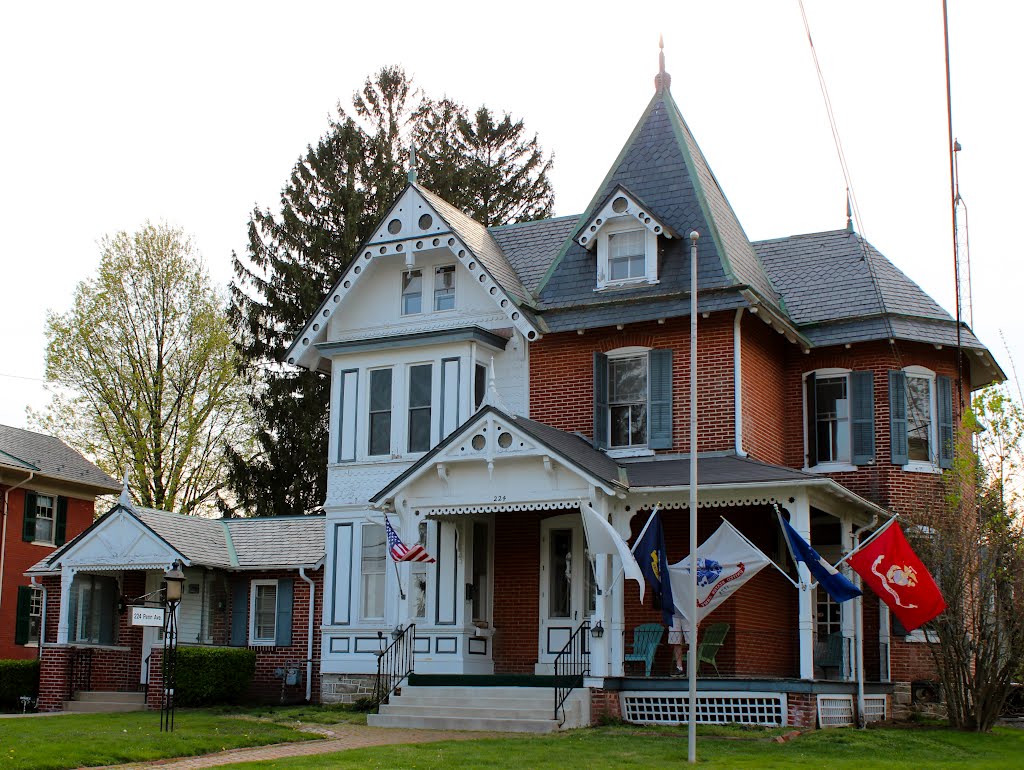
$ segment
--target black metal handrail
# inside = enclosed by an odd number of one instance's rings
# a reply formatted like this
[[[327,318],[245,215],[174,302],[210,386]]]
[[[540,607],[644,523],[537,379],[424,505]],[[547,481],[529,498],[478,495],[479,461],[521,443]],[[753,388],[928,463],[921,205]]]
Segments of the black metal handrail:
[[[414,670],[414,662],[415,624],[410,624],[400,631],[389,646],[378,655],[378,664],[373,697],[374,704],[378,705],[384,702]]]
[[[554,663],[555,698],[554,719],[559,721],[559,712],[572,690],[583,685],[583,678],[590,674],[590,653],[589,649],[590,621],[586,619],[574,632],[566,644],[556,657]]]
[[[69,698],[73,698],[76,692],[91,690],[91,677],[93,650],[88,648],[74,647],[70,649],[68,664],[68,680]]]

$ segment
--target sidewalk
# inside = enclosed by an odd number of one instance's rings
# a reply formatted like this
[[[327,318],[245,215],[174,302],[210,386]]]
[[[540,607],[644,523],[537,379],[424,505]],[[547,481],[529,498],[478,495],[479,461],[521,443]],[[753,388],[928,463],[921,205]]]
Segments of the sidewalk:
[[[323,740],[274,745],[225,751],[198,757],[170,759],[144,763],[110,766],[97,770],[141,770],[152,767],[158,767],[162,770],[191,770],[244,762],[272,760],[289,757],[308,756],[373,746],[432,742],[454,740],[473,740],[498,737],[507,738],[512,734],[501,733],[427,730],[371,727],[360,725],[338,724],[334,725],[307,725],[302,729],[327,736]]]

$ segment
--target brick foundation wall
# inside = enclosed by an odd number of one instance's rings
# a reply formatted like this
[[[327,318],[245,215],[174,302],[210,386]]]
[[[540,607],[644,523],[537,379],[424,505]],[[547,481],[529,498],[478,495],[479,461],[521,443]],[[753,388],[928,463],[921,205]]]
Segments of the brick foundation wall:
[[[787,725],[808,729],[815,729],[817,722],[817,699],[814,693],[787,693]]]
[[[616,691],[610,691],[599,688],[591,688],[591,725],[597,725],[606,720],[618,720],[622,718],[622,714],[620,693]]]
[[[40,662],[40,682],[37,708],[41,712],[58,711],[62,709],[64,700],[70,696],[68,689],[68,664],[70,650],[66,647],[52,647],[44,647]]]

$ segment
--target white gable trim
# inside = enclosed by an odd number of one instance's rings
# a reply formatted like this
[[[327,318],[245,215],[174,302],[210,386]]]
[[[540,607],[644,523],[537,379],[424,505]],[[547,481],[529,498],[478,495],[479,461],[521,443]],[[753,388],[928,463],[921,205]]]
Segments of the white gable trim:
[[[609,198],[605,205],[586,223],[577,239],[578,243],[587,249],[592,249],[597,243],[597,236],[604,227],[610,223],[618,223],[632,221],[640,224],[656,236],[661,235],[670,239],[676,236],[675,232],[652,214],[630,194],[619,186]]]
[[[374,258],[401,254],[414,266],[417,252],[447,248],[498,308],[529,341],[540,338],[540,329],[528,320],[513,298],[488,271],[479,258],[448,226],[446,222],[415,188],[410,185],[384,218],[374,235],[362,248],[303,329],[288,348],[285,358],[289,364],[317,370],[322,358],[315,344],[325,341],[330,318],[342,305],[345,297],[355,286]],[[425,228],[420,225],[421,217],[430,217],[430,224]]]
[[[106,569],[165,569],[176,559],[180,559],[185,566],[191,566],[191,561],[125,508],[119,506],[67,548],[57,560],[61,568],[101,570]]]

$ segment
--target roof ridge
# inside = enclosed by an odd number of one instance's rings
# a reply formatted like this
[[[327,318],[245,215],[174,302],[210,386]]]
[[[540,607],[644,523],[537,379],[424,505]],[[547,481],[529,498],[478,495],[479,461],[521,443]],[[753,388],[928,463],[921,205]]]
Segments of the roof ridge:
[[[519,222],[508,223],[500,225],[493,225],[485,228],[489,231],[509,229],[526,226],[544,224],[578,218],[580,214],[572,214],[570,215],[562,215],[554,217],[549,217],[544,219],[530,220]]]

